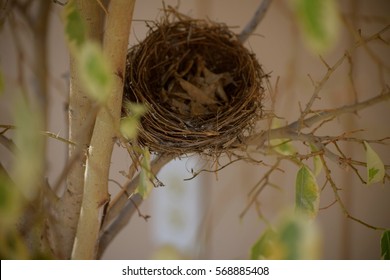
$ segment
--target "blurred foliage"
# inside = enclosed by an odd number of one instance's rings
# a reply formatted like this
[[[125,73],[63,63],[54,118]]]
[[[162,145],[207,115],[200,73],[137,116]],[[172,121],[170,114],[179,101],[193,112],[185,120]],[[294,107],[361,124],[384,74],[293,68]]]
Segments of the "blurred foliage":
[[[97,101],[101,103],[105,102],[109,96],[111,88],[113,82],[111,73],[113,72],[108,61],[104,56],[101,47],[97,44],[88,41],[84,44],[83,44],[81,49],[77,56],[79,69],[80,77],[83,83],[83,87],[92,98]]]
[[[320,156],[317,155],[313,157],[313,174],[317,177],[321,172],[323,168],[323,165]],[[319,150],[312,144],[310,144],[310,147],[313,154]]]
[[[135,192],[136,193],[140,194],[143,199],[146,199],[149,195],[153,188],[154,175],[151,170],[151,163],[150,156],[151,156],[148,148],[147,147],[142,149],[142,157],[141,164],[140,179],[139,184]]]
[[[16,103],[14,107],[14,122],[16,127],[14,139],[15,145],[15,160],[11,174],[15,181],[15,184],[27,199],[31,201],[36,198],[40,188],[44,170],[44,142],[45,140],[42,134],[43,128],[43,120],[38,107],[34,106],[32,101],[29,105],[25,99],[20,98]]]
[[[124,108],[126,116],[121,119],[120,128],[122,134],[126,139],[131,140],[136,138],[138,131],[138,125],[141,118],[146,112],[146,108],[144,105],[136,103],[128,102],[126,102]]]
[[[296,211],[310,218],[315,218],[317,215],[319,207],[320,191],[316,181],[315,175],[311,171],[306,165],[302,165],[297,174],[296,179],[296,187],[295,185],[296,190],[295,201]]]
[[[31,205],[40,200],[40,194],[42,190],[44,167],[44,137],[42,134],[43,120],[39,110],[35,109],[34,102],[27,103],[26,99],[18,98],[14,105],[14,122],[16,128],[14,134],[13,162],[10,171],[10,176],[6,172],[4,168],[0,168],[0,257],[6,259],[17,259],[40,258],[37,253],[41,244],[41,236],[38,219],[39,215],[35,208],[31,209]]]
[[[297,152],[295,148],[292,144],[290,139],[270,139],[269,141],[274,151],[282,155],[288,156],[292,156],[293,155]],[[274,129],[282,127],[283,125],[280,119],[276,118],[273,118],[272,121],[271,125],[271,129]]]
[[[387,231],[384,231],[381,237],[381,258],[385,260],[390,260],[390,230],[385,230]]]
[[[273,248],[275,247],[275,243],[277,235],[277,233],[271,228],[267,228],[263,233],[256,243],[252,246],[250,254],[250,259],[268,259],[272,257],[273,255]]]
[[[306,259],[316,259],[320,257],[321,251],[321,238],[316,225],[312,222],[308,220],[306,216],[299,215],[299,213],[293,214],[290,213],[279,222],[275,229],[270,228],[266,229],[251,249],[250,258],[253,259],[285,259],[289,260]]]
[[[69,1],[65,6],[63,13],[63,17],[65,28],[65,34],[71,50],[77,62],[78,72],[84,88],[91,98],[103,104],[108,98],[113,81],[112,73],[113,73],[108,59],[104,56],[103,51],[100,45],[87,39],[86,32],[86,25],[81,16],[74,1]]]
[[[340,22],[338,12],[338,7],[336,1],[332,0],[295,0],[293,3],[293,7],[296,13],[297,19],[300,24],[301,30],[306,43],[311,50],[317,53],[321,53],[329,50],[335,43],[338,37],[338,31],[340,27]]]
[[[65,24],[65,34],[70,45],[74,45],[79,48],[85,43],[86,39],[86,27],[85,23],[78,10],[76,4],[74,0],[70,0],[65,6],[63,12],[63,16]]]

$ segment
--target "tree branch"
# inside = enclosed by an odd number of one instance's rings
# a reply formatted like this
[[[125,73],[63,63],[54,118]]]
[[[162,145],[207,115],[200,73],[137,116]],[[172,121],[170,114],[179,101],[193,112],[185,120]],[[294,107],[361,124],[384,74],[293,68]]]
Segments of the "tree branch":
[[[350,105],[340,107],[335,109],[329,110],[324,110],[317,113],[313,116],[307,118],[303,120],[305,127],[309,127],[317,123],[325,120],[331,118],[337,117],[343,114],[349,113],[353,113],[374,105],[386,100],[390,99],[390,92],[389,90],[384,93],[376,96],[365,101]],[[310,135],[306,134],[300,133],[299,129],[300,127],[300,119],[286,126],[274,129],[264,132],[250,136],[242,141],[247,145],[255,145],[260,146],[264,144],[267,140],[274,139],[281,139],[288,138],[294,140],[300,140],[307,141]]]
[[[373,226],[351,215],[345,206],[339,194],[339,190],[336,185],[331,176],[331,171],[328,167],[323,155],[320,155],[320,158],[323,165],[325,171],[325,175],[327,179],[327,180],[330,184],[334,193],[336,201],[337,201],[340,206],[342,211],[346,218],[348,218],[357,222],[369,228],[376,230],[386,230],[385,228]]]
[[[124,208],[129,202],[129,195],[133,194],[138,186],[140,180],[140,176],[138,173],[125,187],[121,193],[110,203],[107,213],[106,217],[103,224],[102,229],[105,230],[114,220],[121,219],[120,216],[123,216],[125,211]],[[151,173],[156,174],[168,163],[176,157],[172,155],[160,155],[159,157],[152,161],[151,166]]]
[[[108,179],[111,156],[115,139],[119,130],[119,125],[122,102],[123,86],[123,80],[117,73],[125,73],[125,68],[126,56],[131,24],[135,1],[121,0],[111,1],[108,10],[105,29],[105,33],[103,41],[103,51],[105,55],[111,63],[113,71],[112,75],[114,81],[110,96],[105,107],[102,107],[98,113],[95,124],[87,157],[85,175],[85,180],[82,205],[77,230],[76,237],[72,253],[72,259],[92,259],[96,258],[97,249],[100,226],[100,215],[101,207],[107,203],[108,199]]]
[[[78,156],[84,153],[90,142],[91,136],[96,114],[92,109],[92,103],[86,92],[84,91],[77,66],[76,58],[71,52],[70,63],[70,85],[69,108],[69,140],[77,145],[69,145],[69,159],[79,158],[71,167],[67,175],[67,184],[65,192],[57,204],[53,206],[58,217],[52,221],[49,227],[53,239],[51,243],[52,248],[57,258],[61,258],[69,259],[71,254],[79,218],[83,192],[85,167],[85,157]],[[96,1],[84,0],[77,0],[76,5],[81,15],[85,20],[87,36],[88,40],[93,40],[101,43],[103,31],[104,15],[103,11]]]
[[[263,0],[250,21],[248,23],[242,31],[238,36],[238,40],[243,43],[247,40],[250,35],[252,34],[264,17],[270,5],[272,0]]]
[[[137,210],[134,204],[138,205],[142,203],[143,199],[139,194],[134,194],[131,198],[127,198],[127,202],[126,203],[121,210],[121,212],[111,224],[103,233],[100,238],[99,242],[98,255],[99,260],[111,242],[117,235],[128,223],[135,212]]]
[[[340,58],[331,66],[330,66],[320,57],[322,61],[327,68],[327,71],[325,75],[317,85],[315,88],[313,93],[310,99],[306,105],[305,108],[301,114],[300,120],[302,124],[303,120],[310,112],[315,100],[319,98],[319,94],[326,83],[330,77],[334,72],[345,60],[349,58],[351,53],[364,44],[364,47],[368,42],[379,39],[381,34],[385,33],[386,31],[390,29],[390,25],[387,25],[378,32],[372,35],[365,39],[361,38],[350,49],[346,51],[344,55]]]
[[[136,209],[134,203],[138,205],[143,201],[141,196],[138,195],[138,194],[131,196],[137,188],[140,178],[139,174],[131,180],[126,186],[122,192],[115,198],[110,206],[109,206],[106,217],[103,224],[99,247],[99,251],[98,256],[101,256],[110,243],[115,237],[128,223],[133,214]],[[161,155],[153,161],[152,160],[151,167],[151,172],[156,175],[165,165],[176,157],[172,155]],[[128,198],[130,194],[132,201]]]

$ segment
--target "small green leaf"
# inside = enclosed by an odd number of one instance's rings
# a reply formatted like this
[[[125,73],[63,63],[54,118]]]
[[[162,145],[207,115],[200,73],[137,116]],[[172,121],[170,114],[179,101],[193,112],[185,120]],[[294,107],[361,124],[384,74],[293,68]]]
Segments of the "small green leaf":
[[[136,103],[127,101],[124,106],[126,111],[127,115],[131,115],[136,117],[139,118],[143,116],[146,112],[147,110],[144,104]]]
[[[136,138],[138,131],[138,126],[139,122],[138,118],[131,116],[121,119],[120,127],[120,130],[122,134],[125,138],[129,140],[134,139]]]
[[[366,141],[364,142],[366,149],[367,172],[367,184],[371,184],[383,181],[383,179],[385,175],[385,170],[384,165],[377,153],[371,148],[369,144]]]
[[[20,99],[16,104],[14,110],[14,120],[16,128],[14,140],[16,148],[15,151],[15,161],[13,165],[12,174],[16,185],[27,199],[31,200],[35,198],[38,193],[38,189],[43,180],[44,152],[44,141],[42,133],[43,121],[39,109],[33,106],[33,102],[29,103],[24,99]]]
[[[257,242],[252,246],[250,256],[251,259],[315,259],[319,257],[321,252],[321,237],[316,225],[313,221],[308,220],[306,216],[299,215],[298,212],[294,214],[290,213],[279,221],[278,225],[273,229],[269,228],[262,234]]]
[[[381,237],[381,258],[384,260],[390,260],[390,230],[385,230],[387,231],[384,231]]]
[[[315,259],[319,257],[321,249],[320,243],[321,245],[320,236],[318,230],[315,224],[308,220],[306,216],[297,215],[293,215],[286,218],[278,228],[279,242],[279,247],[283,249],[282,251],[284,254],[282,259]]]
[[[153,188],[153,181],[154,177],[152,171],[151,173],[150,157],[150,153],[148,149],[149,148],[145,148],[142,150],[143,158],[141,162],[140,181],[135,193],[139,193],[142,197],[144,199],[146,199],[149,195]]]
[[[250,259],[254,260],[263,259],[267,259],[271,257],[273,249],[276,236],[276,235],[275,231],[270,228],[269,228],[265,230],[256,243],[252,246],[250,254]]]
[[[0,170],[0,228],[5,228],[12,227],[19,218],[22,209],[24,205],[19,189],[12,182],[5,172],[3,173],[1,168]]]
[[[296,154],[296,150],[292,144],[290,139],[286,139],[285,138],[281,139],[271,139],[270,142],[271,147],[272,145],[273,150],[282,155],[289,156],[294,155]],[[281,127],[282,125],[281,121],[277,118],[273,118],[271,126],[272,129]]]
[[[313,157],[313,162],[314,168],[313,172],[316,177],[321,173],[323,166],[323,164],[319,155]],[[317,152],[318,150],[314,145],[310,144],[311,150],[313,152]]]
[[[86,42],[82,47],[78,61],[79,63],[79,70],[81,79],[82,79],[84,88],[85,88],[90,96],[99,102],[104,102],[109,95],[112,84],[111,68],[101,49],[97,44],[90,42]]]
[[[317,213],[318,213],[320,192],[314,175],[306,165],[303,165],[300,169],[297,174],[296,181],[296,194],[295,205],[297,211],[306,215],[312,218],[316,217]]]
[[[79,47],[85,42],[86,38],[86,27],[84,22],[77,8],[75,1],[70,0],[65,6],[63,13],[63,17],[65,22],[65,33],[68,41],[71,45],[73,44],[77,47]]]
[[[315,52],[323,52],[329,49],[335,42],[337,38],[339,26],[339,21],[337,3],[333,0],[294,0],[296,14],[308,46]]]
[[[122,119],[120,129],[123,136],[128,140],[137,138],[136,137],[138,132],[138,127],[140,119],[146,112],[146,107],[142,104],[130,102],[125,102],[124,108],[127,116]]]

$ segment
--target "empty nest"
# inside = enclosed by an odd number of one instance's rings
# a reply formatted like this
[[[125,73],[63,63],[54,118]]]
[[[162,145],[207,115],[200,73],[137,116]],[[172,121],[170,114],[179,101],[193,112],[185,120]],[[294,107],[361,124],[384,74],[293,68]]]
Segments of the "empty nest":
[[[147,113],[141,118],[137,140],[140,145],[149,147],[150,151],[182,155],[190,153],[220,154],[239,145],[242,138],[251,134],[256,121],[262,117],[262,101],[264,94],[263,81],[267,78],[254,55],[245,48],[234,33],[224,24],[191,18],[170,10],[161,21],[150,26],[150,31],[143,41],[128,50],[124,97],[124,102],[135,102],[144,104],[147,108]],[[132,114],[124,109],[122,114],[127,115]]]

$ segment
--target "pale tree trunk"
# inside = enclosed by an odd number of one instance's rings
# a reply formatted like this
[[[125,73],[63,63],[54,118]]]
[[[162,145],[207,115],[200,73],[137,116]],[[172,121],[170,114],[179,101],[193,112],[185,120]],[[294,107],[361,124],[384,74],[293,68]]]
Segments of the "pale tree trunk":
[[[107,199],[107,182],[113,143],[118,128],[121,106],[123,82],[118,73],[124,73],[127,47],[133,10],[135,1],[122,0],[110,2],[108,14],[102,5],[102,1],[77,0],[76,5],[86,25],[87,39],[103,44],[104,53],[112,64],[114,83],[110,97],[105,107],[101,108],[95,106],[83,88],[76,64],[76,59],[72,53],[70,59],[70,86],[69,109],[69,140],[77,145],[69,146],[69,167],[65,192],[55,205],[54,216],[49,222],[48,233],[51,247],[56,258],[69,259],[74,248],[73,257],[78,258],[95,258],[94,248],[86,250],[84,246],[91,248],[97,244],[99,212],[100,207]],[[84,216],[79,224],[80,212],[82,203]],[[74,246],[77,231],[78,245]],[[99,149],[92,150],[99,142]],[[83,244],[82,251],[78,249],[80,244]],[[86,243],[82,240],[87,240],[95,244]],[[83,193],[87,197],[83,203]],[[94,204],[97,198],[101,203]],[[106,26],[104,31],[104,23],[106,19]]]
[[[70,258],[76,232],[82,199],[84,183],[85,161],[85,151],[89,144],[95,119],[94,115],[91,111],[92,105],[91,101],[83,89],[79,74],[77,70],[75,57],[71,53],[70,62],[70,84],[69,107],[69,140],[77,145],[69,145],[69,156],[70,168],[68,172],[66,190],[55,206],[56,217],[49,227],[51,246],[56,258],[66,259]],[[81,15],[85,20],[87,32],[87,38],[101,43],[103,33],[104,17],[104,13],[102,9],[96,1],[82,0],[77,0],[76,5]]]
[[[105,32],[103,42],[103,53],[110,63],[113,71],[111,74],[114,82],[107,103],[102,107],[98,111],[87,155],[82,205],[74,244],[72,254],[72,259],[92,259],[96,258],[100,225],[100,216],[102,208],[108,201],[108,180],[111,157],[114,141],[118,137],[123,91],[123,79],[125,70],[126,56],[131,24],[135,1],[123,0],[110,2],[106,19]]]

